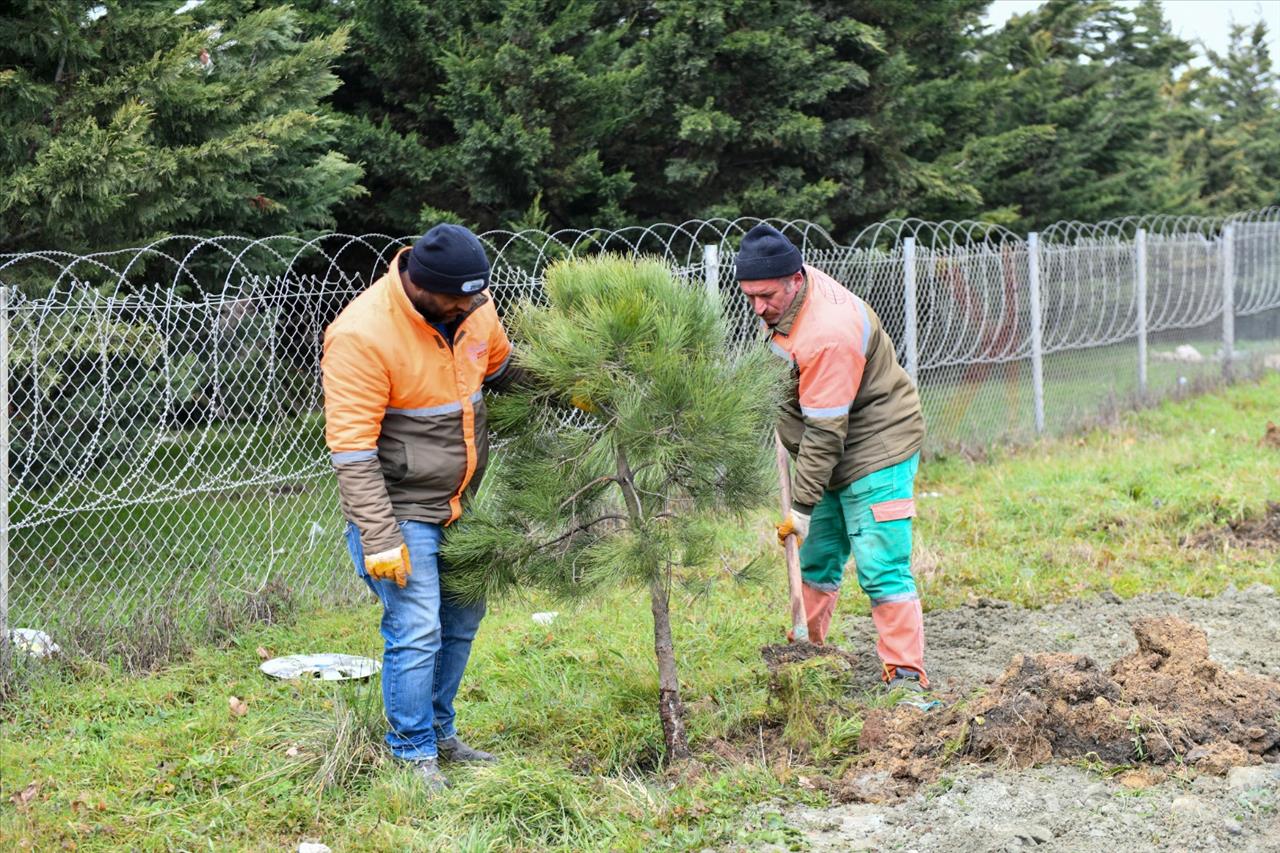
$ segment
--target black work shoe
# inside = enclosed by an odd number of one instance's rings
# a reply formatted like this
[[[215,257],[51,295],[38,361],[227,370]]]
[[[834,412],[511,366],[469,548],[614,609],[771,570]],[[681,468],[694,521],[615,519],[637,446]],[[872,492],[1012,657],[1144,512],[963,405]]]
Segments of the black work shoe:
[[[437,741],[437,746],[440,757],[446,761],[456,763],[494,763],[498,761],[497,757],[490,753],[476,749],[468,745],[456,735],[450,738]]]
[[[443,792],[452,785],[440,770],[436,758],[421,759],[410,762],[413,768],[414,774],[420,778],[430,794],[434,794]]]

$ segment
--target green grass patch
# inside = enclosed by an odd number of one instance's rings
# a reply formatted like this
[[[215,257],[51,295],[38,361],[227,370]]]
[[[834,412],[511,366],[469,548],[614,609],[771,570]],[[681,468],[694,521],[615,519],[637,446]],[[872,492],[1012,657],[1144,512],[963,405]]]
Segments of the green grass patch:
[[[1034,606],[1092,591],[1111,590],[1126,597],[1145,591],[1165,590],[1192,595],[1216,594],[1229,583],[1280,585],[1280,562],[1275,551],[1260,549],[1205,550],[1184,544],[1194,534],[1238,519],[1262,517],[1268,500],[1280,501],[1280,452],[1261,445],[1267,421],[1280,413],[1280,375],[1272,373],[1261,381],[1234,386],[1226,391],[1124,415],[1118,426],[1058,440],[1038,443],[980,465],[958,457],[933,460],[921,468],[916,570],[928,608],[954,605],[971,595],[987,595]]]
[[[0,712],[0,848],[293,850],[301,839],[319,839],[337,850],[688,849],[798,843],[775,810],[789,801],[821,802],[823,795],[796,784],[797,767],[778,767],[744,749],[736,762],[712,753],[716,741],[787,720],[770,701],[760,646],[781,641],[788,620],[784,578],[767,509],[723,525],[724,578],[707,587],[679,588],[673,599],[673,625],[693,747],[706,771],[676,780],[661,772],[651,623],[644,591],[624,590],[574,606],[533,599],[495,603],[481,631],[459,700],[460,725],[466,738],[503,756],[497,768],[451,771],[456,787],[433,800],[383,751],[379,684],[281,683],[259,674],[259,646],[276,654],[327,651],[379,656],[377,606],[311,609],[287,623],[239,622],[215,645],[198,645],[186,659],[137,676],[120,662],[53,661],[34,668]],[[1280,501],[1280,451],[1259,445],[1266,422],[1280,411],[1280,375],[1213,395],[1128,415],[1114,428],[1037,444],[977,464],[960,458],[934,458],[921,469],[916,569],[927,607],[949,606],[972,596],[995,596],[1034,606],[1104,588],[1125,596],[1157,589],[1205,595],[1256,580],[1280,586],[1277,552],[1258,549],[1203,550],[1182,544],[1198,531],[1264,513],[1267,499]],[[840,678],[816,668],[797,673],[796,695],[813,692],[856,711],[818,726],[796,716],[794,735],[810,738],[812,759],[835,768],[855,747],[861,725],[856,712],[874,697],[840,696]],[[732,572],[763,552],[768,573],[762,583],[743,585]],[[841,612],[866,611],[866,601],[851,586],[840,603]],[[561,612],[552,625],[536,625],[529,616],[544,609]],[[835,639],[866,650],[870,637],[844,638]],[[244,701],[246,714],[233,713],[230,697]]]

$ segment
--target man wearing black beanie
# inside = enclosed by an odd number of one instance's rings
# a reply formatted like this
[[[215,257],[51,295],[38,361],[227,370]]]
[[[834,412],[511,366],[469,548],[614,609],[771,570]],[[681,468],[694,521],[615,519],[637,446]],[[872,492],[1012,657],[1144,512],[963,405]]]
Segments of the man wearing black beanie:
[[[860,587],[870,597],[885,681],[892,687],[919,691],[927,686],[921,606],[910,568],[914,480],[925,431],[917,389],[897,360],[892,341],[871,307],[823,271],[804,264],[800,251],[776,228],[761,222],[744,236],[736,260],[736,276],[751,306],[767,330],[772,351],[792,366],[792,388],[779,418],[778,433],[795,462],[793,504],[787,517],[777,526],[780,542],[793,532],[800,540],[802,587],[811,641],[824,643],[849,558],[852,553]]]
[[[463,605],[441,593],[439,551],[443,529],[458,519],[483,476],[489,452],[483,389],[502,390],[524,377],[511,362],[512,346],[487,293],[491,266],[480,240],[464,227],[446,224],[432,228],[412,245],[399,251],[384,275],[352,301],[326,330],[322,363],[327,440],[338,482],[340,500],[347,523],[347,544],[357,572],[383,605],[381,632],[385,642],[382,677],[384,708],[390,728],[385,739],[393,755],[413,764],[431,791],[448,785],[436,761],[492,762],[493,755],[470,747],[457,736],[453,704],[485,604]]]

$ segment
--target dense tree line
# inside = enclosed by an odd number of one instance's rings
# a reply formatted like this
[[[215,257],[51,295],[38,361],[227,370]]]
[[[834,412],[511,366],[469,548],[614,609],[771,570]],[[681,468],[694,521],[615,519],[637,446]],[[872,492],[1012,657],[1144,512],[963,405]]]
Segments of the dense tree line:
[[[1091,220],[1138,212],[1213,213],[1280,203],[1280,90],[1262,24],[1235,27],[1231,48],[1192,68],[1193,45],[1174,36],[1156,0],[1128,8],[1107,0],[1053,0],[991,33],[980,25],[987,0],[475,0],[298,0],[292,6],[252,0],[17,0],[0,13],[0,252],[39,247],[98,251],[172,233],[306,234],[328,229],[403,234],[447,218],[477,227],[588,227],[741,215],[799,217],[825,224],[841,237],[868,222],[891,216],[984,218],[1024,229],[1064,218]]]

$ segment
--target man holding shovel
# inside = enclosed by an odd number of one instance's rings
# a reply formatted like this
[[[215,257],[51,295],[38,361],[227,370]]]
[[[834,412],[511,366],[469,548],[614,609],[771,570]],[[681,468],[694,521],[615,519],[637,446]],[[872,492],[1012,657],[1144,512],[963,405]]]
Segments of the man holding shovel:
[[[923,661],[924,639],[921,606],[910,568],[914,482],[925,428],[916,387],[896,358],[892,342],[872,308],[825,272],[804,264],[800,251],[778,230],[762,222],[744,236],[736,261],[736,276],[752,308],[767,330],[772,351],[791,365],[793,387],[778,419],[778,437],[796,462],[791,508],[777,528],[780,542],[793,534],[798,538],[803,597],[810,641],[825,642],[849,556],[854,557],[859,586],[870,597],[884,679],[891,687],[921,690],[929,685]]]

